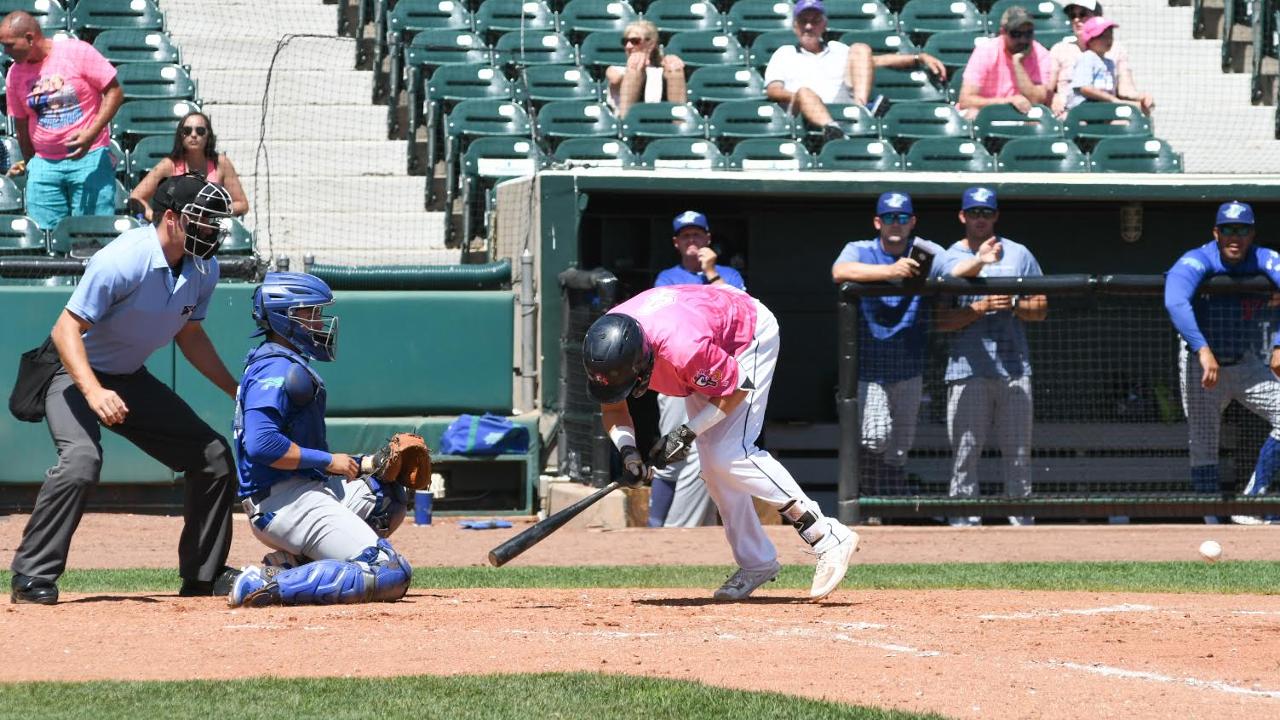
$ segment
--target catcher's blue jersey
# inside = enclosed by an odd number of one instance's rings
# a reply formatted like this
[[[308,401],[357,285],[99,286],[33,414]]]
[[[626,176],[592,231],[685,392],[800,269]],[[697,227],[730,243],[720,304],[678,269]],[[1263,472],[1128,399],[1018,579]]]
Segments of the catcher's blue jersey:
[[[238,388],[234,426],[234,440],[239,480],[238,496],[245,497],[253,495],[286,478],[303,475],[322,481],[326,478],[323,467],[307,467],[304,461],[297,470],[281,470],[270,467],[269,463],[281,457],[293,442],[305,450],[328,451],[325,422],[326,393],[322,379],[300,355],[275,343],[265,342],[246,356],[246,367]]]
[[[1264,274],[1280,288],[1280,253],[1254,245],[1239,263],[1228,265],[1223,263],[1216,241],[1211,241],[1184,253],[1167,273],[1165,289],[1165,304],[1174,325],[1193,353],[1207,345],[1220,363],[1232,363],[1259,353],[1264,342],[1269,340],[1271,345],[1280,344],[1280,329],[1268,338],[1262,338],[1261,324],[1276,319],[1277,313],[1264,298],[1254,295],[1227,295],[1196,296],[1196,290],[1202,281],[1218,275],[1241,276]]]

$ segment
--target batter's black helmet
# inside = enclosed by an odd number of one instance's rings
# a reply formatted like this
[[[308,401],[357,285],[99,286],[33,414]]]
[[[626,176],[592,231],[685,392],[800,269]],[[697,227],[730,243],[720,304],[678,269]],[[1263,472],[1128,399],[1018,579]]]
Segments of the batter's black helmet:
[[[597,401],[608,404],[622,402],[629,394],[639,398],[647,390],[653,364],[652,348],[635,318],[622,314],[611,313],[599,318],[588,330],[583,343],[583,362],[588,378],[588,392]]]

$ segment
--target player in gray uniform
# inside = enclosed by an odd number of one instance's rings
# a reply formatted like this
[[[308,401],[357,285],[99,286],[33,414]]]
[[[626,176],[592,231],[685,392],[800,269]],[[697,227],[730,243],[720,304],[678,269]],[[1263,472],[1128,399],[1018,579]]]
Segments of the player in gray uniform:
[[[1032,494],[1030,460],[1033,414],[1029,352],[1023,322],[1043,320],[1047,314],[1047,300],[1044,295],[1025,296],[989,295],[957,297],[956,307],[939,313],[938,329],[957,333],[951,338],[945,379],[948,385],[947,427],[954,456],[950,492],[951,497],[978,496],[977,464],[990,430],[995,430],[1003,462],[1006,494],[1018,498]],[[960,277],[1027,277],[1043,275],[1037,261],[1025,246],[994,234],[999,215],[996,193],[988,187],[972,187],[963,192],[960,219],[965,226],[965,238],[950,247],[940,260],[939,273]],[[951,517],[952,526],[980,525],[981,517]],[[1031,517],[1009,517],[1011,525],[1032,524]]]
[[[858,337],[859,403],[862,409],[861,460],[862,494],[902,494],[907,492],[904,464],[914,440],[921,397],[926,344],[928,305],[919,296],[863,297],[860,302]],[[916,221],[912,201],[908,194],[890,190],[879,197],[873,222],[879,238],[848,242],[833,264],[832,275],[834,283],[902,280],[931,275],[934,261],[944,251],[939,245],[914,235]]]

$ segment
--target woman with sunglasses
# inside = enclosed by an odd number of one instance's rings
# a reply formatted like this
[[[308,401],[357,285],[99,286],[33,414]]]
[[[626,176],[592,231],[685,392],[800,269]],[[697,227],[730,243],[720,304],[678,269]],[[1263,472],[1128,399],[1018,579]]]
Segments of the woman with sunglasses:
[[[1095,0],[1069,0],[1064,9],[1069,18],[1074,37],[1068,37],[1053,46],[1050,52],[1057,74],[1055,84],[1056,91],[1050,108],[1060,117],[1065,117],[1068,102],[1073,94],[1071,83],[1075,65],[1085,50],[1086,42],[1082,40],[1082,29],[1091,18],[1103,16],[1102,5]],[[1136,99],[1146,114],[1156,105],[1150,95],[1138,92],[1133,76],[1127,51],[1118,40],[1105,53],[1104,58],[1115,64],[1116,93],[1119,97]]]
[[[687,91],[683,62],[677,55],[663,55],[658,43],[658,31],[653,23],[641,20],[628,24],[623,33],[623,48],[626,55],[626,66],[609,66],[604,73],[608,86],[608,102],[620,118],[625,116],[632,105],[642,102],[659,102],[686,103]]]
[[[224,186],[232,198],[232,215],[242,216],[248,212],[248,202],[233,164],[225,154],[219,154],[216,149],[216,139],[209,117],[200,111],[193,111],[182,118],[175,131],[173,147],[168,157],[162,159],[138,184],[130,194],[131,214],[135,207],[148,223],[152,221],[151,200],[158,186],[166,177],[194,174]]]

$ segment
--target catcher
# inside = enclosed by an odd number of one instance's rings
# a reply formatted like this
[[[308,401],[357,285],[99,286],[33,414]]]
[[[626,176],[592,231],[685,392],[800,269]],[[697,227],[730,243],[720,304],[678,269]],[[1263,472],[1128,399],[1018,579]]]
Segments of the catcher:
[[[309,274],[271,272],[253,294],[253,316],[265,340],[248,354],[238,390],[234,429],[240,499],[257,538],[275,551],[265,556],[262,566],[246,566],[234,582],[227,601],[232,607],[394,601],[404,596],[411,582],[412,568],[386,539],[403,521],[406,508],[406,486],[421,490],[430,486],[430,454],[420,436],[400,433],[373,456],[363,457],[328,451],[325,422],[326,393],[324,383],[308,360],[334,360],[338,318],[322,312],[335,298],[323,280]]]

